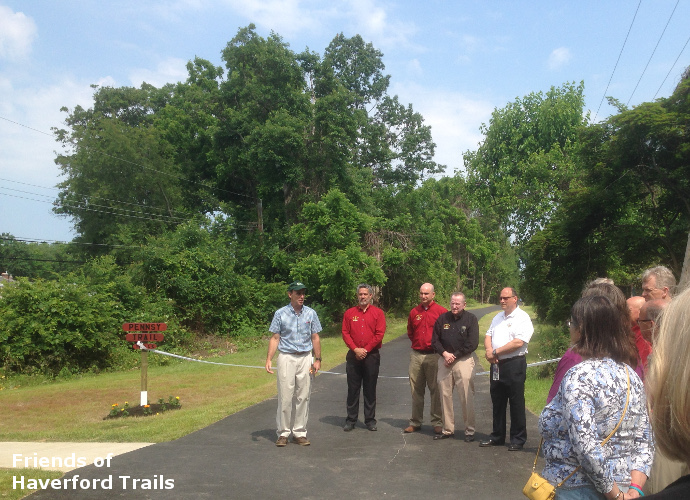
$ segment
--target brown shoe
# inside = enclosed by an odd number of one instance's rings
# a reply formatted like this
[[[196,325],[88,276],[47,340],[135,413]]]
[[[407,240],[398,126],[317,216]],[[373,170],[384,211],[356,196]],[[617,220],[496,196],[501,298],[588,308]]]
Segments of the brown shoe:
[[[301,446],[309,446],[310,442],[306,437],[302,436],[303,437],[293,437],[293,443],[297,444]]]
[[[402,431],[405,433],[410,433],[417,432],[421,430],[421,427],[416,427],[411,425],[409,426]]]
[[[443,430],[442,426],[434,426],[434,433],[437,434],[441,434]]]
[[[276,444],[276,446],[281,447],[283,447],[287,445],[288,443],[288,438],[285,436],[281,436],[277,439]]]

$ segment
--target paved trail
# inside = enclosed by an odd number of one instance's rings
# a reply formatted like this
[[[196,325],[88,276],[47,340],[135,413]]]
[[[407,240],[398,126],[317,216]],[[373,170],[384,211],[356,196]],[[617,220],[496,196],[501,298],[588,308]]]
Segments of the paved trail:
[[[305,448],[291,444],[284,448],[274,446],[276,402],[273,398],[232,415],[206,428],[174,441],[157,444],[114,457],[109,468],[83,467],[66,474],[67,479],[78,475],[77,481],[112,478],[112,490],[43,490],[31,497],[37,499],[70,498],[107,498],[198,499],[202,498],[333,499],[353,498],[374,499],[388,498],[413,499],[522,499],[521,490],[529,475],[538,443],[537,417],[528,413],[528,440],[523,452],[508,452],[507,447],[479,448],[478,443],[491,432],[491,408],[488,376],[477,377],[476,385],[477,442],[465,443],[461,437],[433,442],[431,427],[425,424],[420,433],[402,434],[410,415],[410,388],[407,379],[379,378],[377,408],[378,432],[369,432],[360,422],[354,432],[342,432],[345,413],[346,381],[343,375],[322,374],[315,378],[310,406],[309,435],[312,445]],[[404,336],[382,346],[380,375],[406,377],[409,358],[409,340]],[[143,480],[133,487],[133,479],[148,480],[159,487],[167,480],[174,480],[174,489],[142,489]],[[474,311],[478,316],[497,310],[496,306]],[[456,427],[462,429],[461,412],[456,410]],[[345,372],[342,364],[331,371]],[[123,476],[128,476],[123,488]]]

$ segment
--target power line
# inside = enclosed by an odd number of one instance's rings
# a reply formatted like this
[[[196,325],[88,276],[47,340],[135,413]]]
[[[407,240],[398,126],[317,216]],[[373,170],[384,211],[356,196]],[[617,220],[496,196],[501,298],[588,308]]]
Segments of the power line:
[[[654,50],[653,50],[641,75],[626,104],[626,106],[629,104],[645,73],[657,49],[660,42],[663,37],[668,26],[675,12],[680,0],[677,0],[677,2],[655,46]]]
[[[95,213],[99,213],[108,215],[112,215],[156,222],[171,223],[176,223],[176,222],[167,218],[158,218],[142,217],[135,215],[129,215],[125,213],[117,212],[111,210],[121,210],[123,209],[100,210],[94,208],[83,206],[77,206],[63,203],[57,206],[68,208],[90,211]],[[8,196],[16,198],[45,203],[49,203],[53,204],[52,202],[44,200],[40,200],[12,194],[0,192],[0,195]],[[248,224],[246,225],[234,223],[234,227],[237,229],[242,229],[249,230],[251,226]],[[37,196],[47,196],[45,195],[39,195],[32,193]],[[181,220],[185,222],[192,219]],[[107,209],[111,207],[103,207]],[[7,189],[5,188],[0,188],[1,189]]]
[[[27,258],[21,257],[11,257],[1,256],[0,260],[25,261],[46,262],[67,263],[82,264],[86,264],[86,261],[80,261],[52,259]]]
[[[659,88],[655,94],[653,98],[654,100],[660,91],[668,77],[680,58],[685,49],[690,41],[690,36],[686,41],[684,45],[673,64],[669,70],[669,71],[662,82]]]
[[[97,196],[89,196],[81,194],[76,194],[76,196],[88,199],[93,199],[106,201],[126,205],[134,206],[151,210],[166,211],[167,209],[157,207],[150,205],[145,205],[138,203],[129,202]],[[49,187],[2,178],[0,178],[0,181],[8,182],[54,191],[59,191],[57,188]],[[188,215],[178,210],[172,209],[172,212]],[[48,196],[35,193],[28,193],[40,196]],[[0,188],[10,190],[13,188],[8,188],[0,187]]]
[[[41,239],[16,236],[8,237],[0,236],[0,240],[21,242],[22,243],[51,243],[67,245],[96,246],[113,248],[136,249],[142,248],[141,246],[121,245],[78,242],[73,241],[67,242],[57,240]]]
[[[605,90],[594,118],[595,121],[598,115],[599,111],[608,91],[611,82],[614,74],[616,70],[629,36],[637,15],[642,2],[642,0],[639,0],[639,2],[624,41],[623,46],[622,46],[617,60],[608,83]]]
[[[160,171],[150,167],[147,167],[139,163],[128,160],[97,150],[94,153],[126,163],[163,175],[169,176],[188,183],[201,186],[213,191],[217,191],[239,196],[248,198],[254,200],[258,199],[256,197],[241,193],[230,191],[226,189],[212,186],[180,176],[166,172]],[[5,117],[0,116],[1,119],[11,123],[54,138],[54,135],[31,127]]]
[[[143,211],[137,212],[118,207],[100,205],[91,202],[90,206],[95,207],[122,211],[124,216],[127,213],[132,213],[145,215],[149,215],[151,220],[159,220],[172,223],[179,222],[184,222],[190,219],[181,218],[153,213],[147,213]],[[37,193],[9,188],[7,188],[0,186],[0,189],[22,193],[41,197],[50,198],[50,196]],[[76,208],[87,209],[86,204],[87,202],[76,201]],[[68,205],[60,202],[60,206],[71,208],[75,208],[75,205]]]

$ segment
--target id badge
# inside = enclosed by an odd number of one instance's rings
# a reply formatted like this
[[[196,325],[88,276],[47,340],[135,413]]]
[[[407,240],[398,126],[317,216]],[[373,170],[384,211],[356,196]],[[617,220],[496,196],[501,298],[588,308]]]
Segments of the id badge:
[[[499,381],[499,366],[496,362],[496,364],[492,364],[492,380],[495,381]]]

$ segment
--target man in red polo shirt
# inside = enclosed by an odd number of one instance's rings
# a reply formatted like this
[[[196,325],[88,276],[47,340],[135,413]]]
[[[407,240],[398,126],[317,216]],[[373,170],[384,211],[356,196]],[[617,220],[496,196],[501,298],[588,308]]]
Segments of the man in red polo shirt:
[[[408,319],[407,332],[412,344],[412,351],[410,355],[409,376],[412,398],[412,413],[408,427],[404,429],[405,434],[415,432],[421,429],[423,417],[425,389],[429,387],[430,399],[430,420],[436,434],[440,434],[442,430],[442,411],[440,394],[437,386],[438,356],[431,344],[433,329],[437,318],[448,310],[434,301],[435,295],[434,286],[430,283],[424,283],[419,290],[420,304],[411,310]]]
[[[361,284],[357,286],[358,306],[348,309],[343,316],[342,334],[343,340],[350,349],[346,356],[346,369],[348,390],[347,401],[347,416],[344,428],[346,432],[353,430],[358,419],[360,391],[364,396],[364,423],[370,431],[377,431],[375,415],[376,403],[376,389],[380,363],[380,356],[379,352],[386,327],[385,315],[382,310],[371,304],[373,293],[372,286],[365,284]]]

